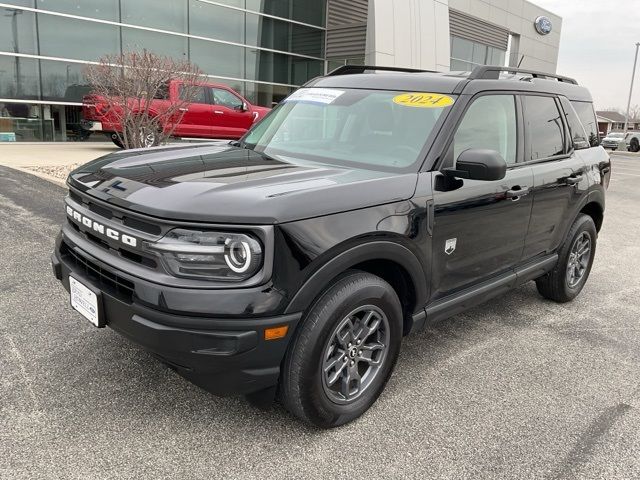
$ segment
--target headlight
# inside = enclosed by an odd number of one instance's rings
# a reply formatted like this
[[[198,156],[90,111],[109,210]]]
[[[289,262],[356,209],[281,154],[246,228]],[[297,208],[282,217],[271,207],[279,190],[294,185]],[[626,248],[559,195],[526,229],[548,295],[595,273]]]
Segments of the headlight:
[[[258,272],[262,264],[263,256],[262,247],[258,240],[247,234],[224,232],[201,231],[182,229],[170,230],[159,242],[145,242],[145,247],[159,255],[167,269],[174,275],[178,277],[224,281],[242,281],[250,278]]]

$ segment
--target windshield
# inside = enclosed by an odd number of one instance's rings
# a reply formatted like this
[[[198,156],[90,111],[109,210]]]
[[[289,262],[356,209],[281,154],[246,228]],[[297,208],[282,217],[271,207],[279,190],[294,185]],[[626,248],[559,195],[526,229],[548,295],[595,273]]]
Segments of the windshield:
[[[279,105],[260,123],[245,136],[242,143],[245,147],[275,158],[290,160],[294,158],[338,165],[350,165],[388,171],[408,171],[420,158],[420,152],[432,133],[439,118],[455,100],[452,96],[420,92],[407,92],[353,89],[303,88],[296,91]]]
[[[624,133],[609,133],[607,136],[607,137],[612,138],[622,138],[624,137]]]

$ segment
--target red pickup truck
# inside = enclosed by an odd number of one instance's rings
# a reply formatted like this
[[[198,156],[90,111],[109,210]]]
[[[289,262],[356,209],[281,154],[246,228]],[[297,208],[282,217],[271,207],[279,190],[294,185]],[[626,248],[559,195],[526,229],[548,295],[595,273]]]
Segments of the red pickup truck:
[[[186,105],[183,110],[183,114],[173,132],[174,137],[212,138],[221,139],[238,139],[256,122],[266,115],[271,109],[253,105],[232,89],[224,85],[216,84],[197,84],[193,102]],[[123,147],[115,132],[122,132],[122,128],[116,115],[109,111],[108,105],[101,96],[92,94],[83,96],[82,125],[85,130],[104,132],[116,145]],[[153,99],[149,110],[151,114],[158,114],[178,99],[183,85],[181,81],[170,81],[164,98]],[[164,125],[165,131],[170,129],[174,125]]]

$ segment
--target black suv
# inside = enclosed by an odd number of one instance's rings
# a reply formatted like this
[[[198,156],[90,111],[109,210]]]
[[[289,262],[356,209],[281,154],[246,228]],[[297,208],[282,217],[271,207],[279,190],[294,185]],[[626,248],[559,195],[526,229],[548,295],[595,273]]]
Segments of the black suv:
[[[55,275],[70,292],[72,306],[98,327],[107,325],[141,345],[192,382],[218,395],[245,394],[254,404],[268,405],[276,395],[291,413],[319,427],[333,427],[351,421],[367,410],[381,393],[398,357],[402,337],[534,279],[542,296],[558,302],[569,302],[581,291],[589,275],[602,222],[611,165],[607,153],[597,143],[597,125],[590,94],[572,79],[529,71],[482,66],[469,73],[436,73],[377,67],[348,66],[311,81],[288,97],[238,142],[172,146],[109,154],[77,169],[68,176],[67,219],[58,238],[52,260]]]

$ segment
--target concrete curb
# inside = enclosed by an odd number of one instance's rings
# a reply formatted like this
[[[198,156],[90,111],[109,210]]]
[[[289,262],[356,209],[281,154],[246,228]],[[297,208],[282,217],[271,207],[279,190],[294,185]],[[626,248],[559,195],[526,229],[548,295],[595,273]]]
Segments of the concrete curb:
[[[640,157],[640,152],[635,152],[623,151],[619,151],[615,150],[617,151],[608,151],[608,153],[612,156],[625,156]]]

